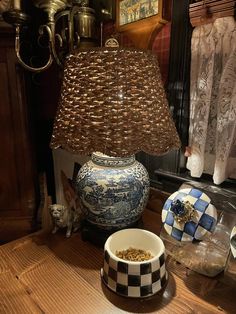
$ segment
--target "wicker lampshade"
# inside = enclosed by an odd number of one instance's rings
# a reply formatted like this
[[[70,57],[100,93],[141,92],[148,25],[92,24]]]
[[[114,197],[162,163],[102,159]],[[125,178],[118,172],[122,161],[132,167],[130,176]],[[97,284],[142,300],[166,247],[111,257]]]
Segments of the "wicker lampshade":
[[[149,52],[133,49],[103,47],[85,51],[80,51],[68,57],[66,62],[60,103],[55,121],[51,144],[52,149],[61,147],[74,153],[87,154],[97,151],[110,156],[118,156],[122,157],[131,155],[139,151],[143,151],[155,155],[161,155],[172,149],[180,148],[180,141],[170,113],[164,90],[156,57]]]

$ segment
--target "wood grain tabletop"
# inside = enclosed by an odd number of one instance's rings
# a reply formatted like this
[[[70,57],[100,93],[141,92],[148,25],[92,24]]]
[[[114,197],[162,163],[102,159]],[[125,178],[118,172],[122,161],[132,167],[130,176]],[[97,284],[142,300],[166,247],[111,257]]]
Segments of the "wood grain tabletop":
[[[63,231],[55,235],[42,233],[33,234],[4,245],[0,247],[0,313],[15,313],[19,314],[32,313],[80,313],[84,314],[101,313],[165,313],[169,314],[202,313],[236,313],[236,289],[222,280],[222,275],[214,279],[203,276],[190,271],[170,258],[167,259],[167,269],[169,273],[169,280],[165,290],[151,297],[142,299],[132,299],[119,296],[108,289],[101,281],[100,272],[103,262],[103,249],[82,240],[79,232],[74,234],[67,240]],[[146,209],[143,215],[144,228],[159,234],[160,230],[160,214]]]

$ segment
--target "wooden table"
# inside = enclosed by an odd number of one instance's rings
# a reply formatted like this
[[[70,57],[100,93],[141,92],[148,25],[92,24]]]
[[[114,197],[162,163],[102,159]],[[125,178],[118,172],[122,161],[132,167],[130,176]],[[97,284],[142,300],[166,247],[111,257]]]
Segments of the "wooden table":
[[[0,313],[15,313],[19,314],[32,313],[77,313],[88,314],[97,313],[101,314],[120,313],[165,313],[170,314],[178,313],[182,314],[189,313],[236,313],[236,291],[226,283],[222,282],[220,277],[212,279],[194,273],[169,258],[167,262],[167,268],[169,272],[169,279],[168,284],[164,292],[146,299],[132,299],[120,297],[112,292],[101,283],[100,272],[103,262],[103,250],[88,242],[82,241],[80,233],[77,233],[67,240],[63,231],[55,235],[38,233],[22,238],[4,245],[0,247]],[[158,213],[146,210],[143,216],[145,228],[159,234],[160,217]]]

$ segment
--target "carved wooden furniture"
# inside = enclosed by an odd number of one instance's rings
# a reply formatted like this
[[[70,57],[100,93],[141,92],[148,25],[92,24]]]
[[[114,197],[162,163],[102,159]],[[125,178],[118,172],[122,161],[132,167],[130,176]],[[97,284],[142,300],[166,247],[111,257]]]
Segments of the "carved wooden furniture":
[[[0,242],[10,240],[18,237],[30,232],[32,223],[32,219],[36,207],[35,190],[35,178],[33,157],[32,150],[31,131],[29,123],[29,112],[27,104],[27,96],[26,83],[23,71],[17,63],[14,48],[14,35],[11,28],[7,27],[2,21],[0,24],[0,141],[1,145],[0,162]]]

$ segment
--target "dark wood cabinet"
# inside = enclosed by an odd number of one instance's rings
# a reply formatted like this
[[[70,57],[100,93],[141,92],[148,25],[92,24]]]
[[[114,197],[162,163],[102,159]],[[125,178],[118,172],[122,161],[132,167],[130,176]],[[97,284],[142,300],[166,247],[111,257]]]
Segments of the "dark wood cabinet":
[[[25,80],[25,74],[22,68],[18,65],[15,54],[14,47],[14,31],[0,22],[0,146],[1,144],[0,153],[0,243],[23,235],[31,231],[32,223],[36,208],[36,195],[35,190],[36,174],[32,142],[33,142],[29,116],[30,112],[27,100],[27,92]]]

